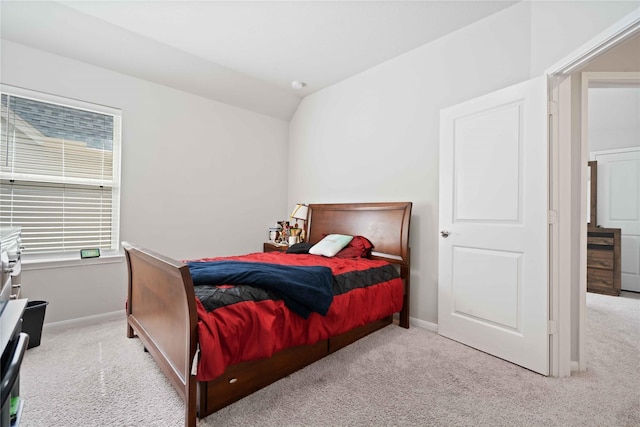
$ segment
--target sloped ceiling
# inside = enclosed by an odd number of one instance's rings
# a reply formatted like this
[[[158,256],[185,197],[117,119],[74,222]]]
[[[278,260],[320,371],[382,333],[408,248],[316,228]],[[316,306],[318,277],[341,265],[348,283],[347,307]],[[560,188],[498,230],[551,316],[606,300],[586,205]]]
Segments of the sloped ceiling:
[[[195,1],[1,1],[0,8],[2,38],[165,85],[285,120],[289,120],[303,97],[452,32],[512,5],[515,1]],[[298,91],[290,87],[293,80],[304,81],[307,85]]]

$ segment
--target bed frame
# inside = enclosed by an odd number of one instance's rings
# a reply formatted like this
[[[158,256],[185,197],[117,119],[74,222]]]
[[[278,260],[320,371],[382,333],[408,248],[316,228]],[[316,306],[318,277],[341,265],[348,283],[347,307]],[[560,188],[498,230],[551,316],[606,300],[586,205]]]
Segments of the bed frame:
[[[208,382],[197,381],[192,373],[192,362],[198,358],[196,300],[189,270],[186,264],[123,241],[128,268],[127,337],[138,337],[185,402],[185,427],[196,427],[196,417],[202,418],[302,368],[375,331],[392,323],[392,316],[385,318],[315,344],[284,349],[267,359],[245,362],[230,366],[220,377]],[[409,284],[410,262],[409,231],[412,203],[407,201],[386,203],[309,204],[308,241],[314,243],[320,241],[323,234],[335,233],[366,236],[375,246],[371,258],[386,260],[398,266],[404,285],[404,304],[399,316],[399,326],[409,328]]]

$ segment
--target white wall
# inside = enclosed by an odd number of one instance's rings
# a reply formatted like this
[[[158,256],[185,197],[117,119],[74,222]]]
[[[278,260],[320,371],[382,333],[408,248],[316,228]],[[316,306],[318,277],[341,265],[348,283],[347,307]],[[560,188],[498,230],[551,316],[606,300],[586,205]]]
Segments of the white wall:
[[[638,1],[593,1],[574,0],[570,1],[531,1],[531,76],[543,75],[547,68],[552,66],[589,40],[638,7]]]
[[[529,17],[527,4],[505,11],[366,71],[354,77],[305,98],[290,123],[290,176],[289,201],[322,202],[389,201],[410,201],[414,202],[411,229],[412,269],[411,273],[412,293],[411,316],[432,323],[437,321],[439,110],[445,107],[529,78]]]
[[[611,88],[590,88],[588,93],[589,125],[588,143],[590,152],[640,146],[640,88]]]
[[[262,242],[267,240],[267,228],[277,220],[286,217],[291,207],[286,204],[287,180],[287,122],[196,96],[3,40],[1,54],[1,79],[2,83],[106,105],[122,109],[122,146],[121,240],[127,240],[179,259],[260,251]],[[124,309],[126,294],[126,268],[124,262],[110,264],[23,271],[23,295],[28,298],[48,300],[47,323]]]
[[[481,21],[305,98],[290,123],[289,150],[289,201],[326,202],[403,200],[414,201],[411,232],[412,262],[411,280],[412,292],[411,316],[426,322],[437,323],[438,253],[438,178],[439,112],[442,108],[541,74],[548,67],[632,10],[635,2],[617,3],[610,8],[577,2],[554,2],[543,7],[533,6],[531,2],[522,2]]]

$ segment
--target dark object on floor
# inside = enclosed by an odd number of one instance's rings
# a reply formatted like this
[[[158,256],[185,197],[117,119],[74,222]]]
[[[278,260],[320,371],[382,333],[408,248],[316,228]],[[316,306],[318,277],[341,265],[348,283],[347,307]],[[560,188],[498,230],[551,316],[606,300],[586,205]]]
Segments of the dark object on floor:
[[[29,349],[40,345],[43,325],[46,309],[48,302],[35,300],[36,301],[28,301],[23,317],[23,323],[22,327],[23,331],[29,335],[29,343],[27,348]]]

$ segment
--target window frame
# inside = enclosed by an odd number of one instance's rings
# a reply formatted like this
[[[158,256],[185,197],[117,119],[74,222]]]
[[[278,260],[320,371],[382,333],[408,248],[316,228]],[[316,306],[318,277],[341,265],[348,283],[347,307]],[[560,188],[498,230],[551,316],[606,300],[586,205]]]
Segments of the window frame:
[[[123,256],[120,244],[120,214],[121,180],[122,132],[122,110],[117,108],[75,99],[4,84],[0,84],[0,94],[28,99],[34,101],[67,107],[110,116],[113,118],[112,163],[112,177],[111,242],[110,249],[101,249],[101,258],[85,259],[80,259],[80,251],[53,252],[32,254],[23,254],[22,258],[25,270],[76,265],[98,264],[121,261]],[[23,179],[26,181],[47,184],[46,180]],[[85,185],[100,185],[87,180]]]

